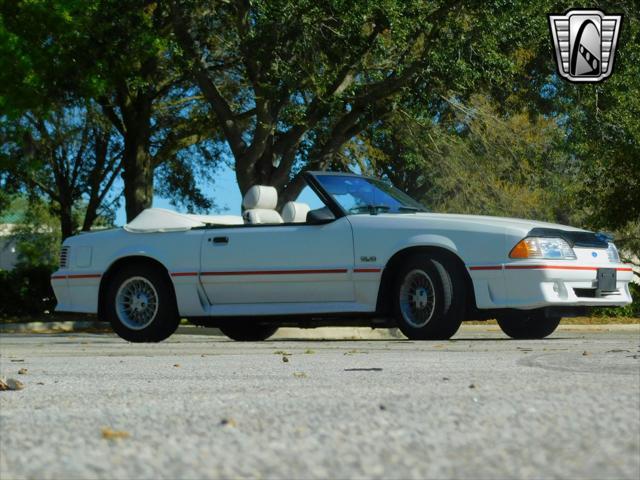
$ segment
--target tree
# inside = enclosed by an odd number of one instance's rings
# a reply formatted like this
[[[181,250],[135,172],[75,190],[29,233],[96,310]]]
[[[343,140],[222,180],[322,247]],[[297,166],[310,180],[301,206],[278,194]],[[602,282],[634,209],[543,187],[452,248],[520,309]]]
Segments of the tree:
[[[122,169],[123,147],[111,125],[99,112],[97,105],[88,104],[62,108],[44,117],[28,112],[16,120],[5,122],[0,132],[4,147],[0,153],[0,171],[5,183],[12,182],[14,189],[26,191],[34,199],[46,198],[51,209],[59,220],[62,240],[74,234],[77,229],[76,209],[82,207],[83,213],[80,226],[82,230],[88,231],[100,215],[108,211],[106,201],[115,197],[112,188]]]
[[[180,71],[174,68],[174,44],[166,11],[159,3],[142,0],[124,3],[116,0],[37,0],[23,3],[5,2],[1,5],[0,42],[0,105],[6,113],[19,115],[26,110],[32,110],[36,116],[57,104],[65,103],[69,98],[94,100],[123,139],[122,170],[127,217],[129,221],[152,203],[155,170],[168,162],[180,167],[183,174],[192,175],[190,168],[194,162],[180,162],[175,159],[180,151],[216,136],[216,129],[202,120],[205,116],[202,103]],[[200,208],[212,205],[191,182],[180,179],[178,191],[193,196],[190,203]],[[209,163],[218,159],[202,155],[193,159]],[[176,178],[166,175],[159,180]]]
[[[22,195],[11,195],[10,208],[16,220],[10,234],[16,246],[18,263],[15,267],[28,269],[42,267],[52,272],[58,263],[61,243],[60,220],[58,216],[54,215],[44,199],[32,198]]]
[[[528,9],[524,3],[508,8],[500,2],[466,6],[458,2],[436,2],[380,0],[371,2],[349,1],[256,1],[238,0],[229,2],[174,1],[172,5],[173,26],[185,58],[185,65],[196,81],[226,139],[235,161],[236,177],[242,193],[255,183],[274,185],[281,191],[281,203],[296,197],[303,184],[299,171],[303,169],[325,169],[331,165],[349,140],[393,112],[399,98],[410,91],[421,93],[421,102],[430,103],[454,86],[467,93],[485,81],[497,89],[513,78],[514,64],[508,55],[522,45],[523,30],[514,32],[514,23],[527,21]],[[519,7],[523,11],[513,18]]]
[[[449,121],[421,121],[406,111],[400,110],[386,121],[363,133],[358,140],[349,144],[346,153],[346,161],[356,165],[362,171],[388,179],[435,211],[492,215],[502,215],[570,223],[573,212],[569,200],[575,173],[568,168],[572,159],[559,148],[564,140],[564,130],[555,120],[539,114],[535,115],[525,110],[501,115],[496,101],[485,95],[474,95],[465,103],[450,99],[450,104],[456,113]]]

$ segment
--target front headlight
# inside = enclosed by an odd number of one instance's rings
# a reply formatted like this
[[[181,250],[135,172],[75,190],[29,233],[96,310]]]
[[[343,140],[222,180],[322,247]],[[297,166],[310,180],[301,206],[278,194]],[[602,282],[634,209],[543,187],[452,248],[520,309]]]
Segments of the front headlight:
[[[564,239],[560,238],[532,237],[527,237],[514,246],[509,255],[512,258],[525,259],[523,258],[558,260],[571,260],[576,259],[576,255],[570,245]]]
[[[620,259],[618,251],[614,243],[610,242],[608,244],[607,253],[609,261],[613,263],[620,263]]]

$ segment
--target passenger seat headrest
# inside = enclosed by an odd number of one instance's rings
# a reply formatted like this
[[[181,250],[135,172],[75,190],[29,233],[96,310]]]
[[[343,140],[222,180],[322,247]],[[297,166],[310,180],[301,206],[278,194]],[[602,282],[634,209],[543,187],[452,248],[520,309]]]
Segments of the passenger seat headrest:
[[[290,201],[285,204],[281,213],[284,223],[305,223],[307,214],[311,208],[306,203],[296,202]]]
[[[278,197],[277,191],[274,187],[268,186],[255,185],[247,191],[243,199],[243,207],[246,209],[275,209],[277,205]]]

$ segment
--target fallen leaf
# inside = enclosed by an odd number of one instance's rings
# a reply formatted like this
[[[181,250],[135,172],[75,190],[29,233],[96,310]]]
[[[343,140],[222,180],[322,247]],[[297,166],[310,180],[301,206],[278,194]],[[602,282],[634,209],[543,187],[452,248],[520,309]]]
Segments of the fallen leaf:
[[[282,359],[282,361],[286,363],[290,361],[289,360],[286,356],[283,356]]]
[[[586,351],[583,351],[582,356],[586,356],[590,355],[590,353]]]
[[[475,384],[470,384],[468,388],[473,389],[475,389],[476,388]]]
[[[27,368],[22,368],[18,370],[18,374],[25,375],[23,374],[27,374],[28,370]]]
[[[305,372],[294,372],[293,375],[294,377],[299,378],[307,378],[307,376]]]
[[[303,353],[308,354],[314,354],[315,352],[315,351],[311,349],[308,349]]]
[[[236,427],[237,425],[234,419],[230,418],[225,418],[220,421],[220,425],[226,427]]]
[[[180,364],[175,364],[172,366],[176,367],[180,367]]]
[[[102,438],[109,440],[123,439],[131,437],[129,433],[125,431],[120,431],[114,430],[108,427],[103,427],[101,430]]]
[[[379,410],[384,411],[387,409],[385,405],[380,404],[379,406]]]

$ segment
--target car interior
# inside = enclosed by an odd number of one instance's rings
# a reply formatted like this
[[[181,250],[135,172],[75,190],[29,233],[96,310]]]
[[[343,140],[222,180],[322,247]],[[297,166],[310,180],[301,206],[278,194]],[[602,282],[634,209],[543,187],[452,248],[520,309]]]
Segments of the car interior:
[[[326,207],[311,210],[308,203],[297,201],[287,202],[279,212],[277,211],[278,197],[277,190],[270,186],[256,185],[249,189],[243,199],[243,215],[210,215],[186,214],[160,208],[150,208],[143,211],[133,220],[122,228],[131,233],[142,233],[180,231],[203,227],[208,225],[219,226],[252,225],[271,225],[302,224],[307,223],[307,216],[310,211],[318,213],[322,222],[333,217]],[[321,201],[316,197],[317,202]]]
[[[305,223],[310,207],[306,203],[290,201],[285,204],[280,213],[276,209],[278,201],[278,197],[277,190],[271,186],[255,185],[248,190],[243,199],[243,219],[246,224],[271,224],[294,223]]]

